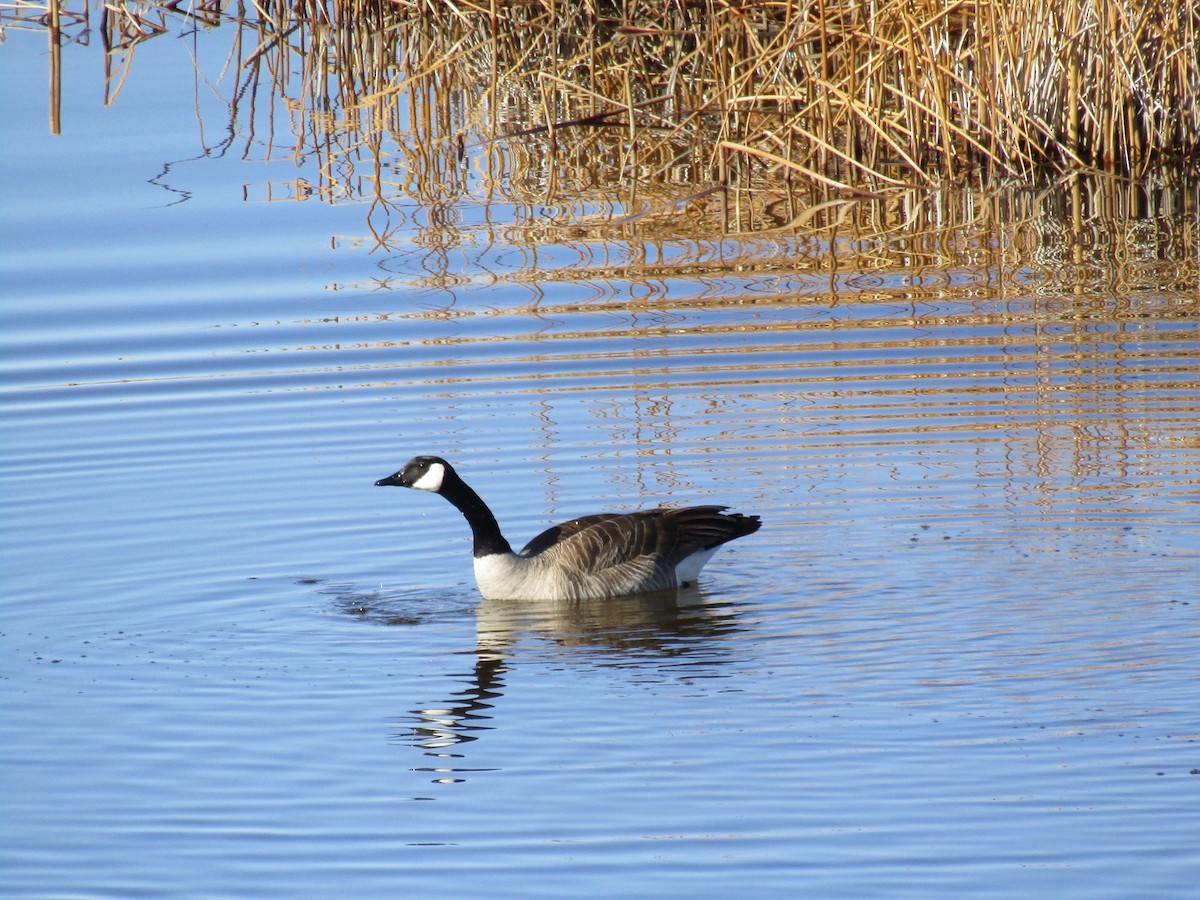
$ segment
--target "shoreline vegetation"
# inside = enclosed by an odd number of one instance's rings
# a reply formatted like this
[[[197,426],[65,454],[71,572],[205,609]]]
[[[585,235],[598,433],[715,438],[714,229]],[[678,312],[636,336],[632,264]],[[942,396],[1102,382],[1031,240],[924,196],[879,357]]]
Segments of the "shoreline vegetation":
[[[1126,221],[1158,214],[1182,223],[1148,252],[1197,258],[1196,165],[1200,150],[1200,6],[1175,0],[876,0],[723,0],[472,2],[468,0],[197,0],[109,0],[53,5],[9,0],[0,12],[0,27],[44,26],[51,35],[51,119],[55,122],[56,54],[67,44],[100,38],[105,50],[106,102],[113,102],[133,67],[137,46],[160,36],[235,30],[220,71],[205,74],[229,104],[230,128],[205,154],[318,159],[322,181],[275,191],[371,203],[368,225],[379,244],[386,244],[389,210],[397,197],[416,199],[431,223],[460,199],[481,196],[540,207],[539,225],[559,235],[635,230],[642,238],[733,234],[777,237],[840,233],[920,236],[970,223],[986,232],[999,220],[1033,222],[1049,201],[1067,222],[1107,209]],[[1014,200],[1013,190],[1048,186],[1054,194]],[[963,188],[982,195],[965,202]]]

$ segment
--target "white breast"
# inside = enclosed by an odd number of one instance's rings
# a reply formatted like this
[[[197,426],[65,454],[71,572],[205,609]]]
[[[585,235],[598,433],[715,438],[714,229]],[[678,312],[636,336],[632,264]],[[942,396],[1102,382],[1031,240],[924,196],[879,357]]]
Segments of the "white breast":
[[[474,558],[474,569],[477,584],[485,599],[576,600],[621,595],[646,590],[673,586],[668,573],[663,573],[649,556],[640,557],[596,573],[564,571],[554,558],[541,555],[528,558],[509,553]]]
[[[488,599],[524,599],[533,598],[556,599],[557,595],[552,585],[548,584],[528,559],[509,553],[498,553],[474,558],[474,574],[481,594]]]

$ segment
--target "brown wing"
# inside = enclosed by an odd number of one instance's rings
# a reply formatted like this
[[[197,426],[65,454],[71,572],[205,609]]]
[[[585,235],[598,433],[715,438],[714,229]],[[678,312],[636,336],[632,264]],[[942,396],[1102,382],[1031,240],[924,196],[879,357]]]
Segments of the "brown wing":
[[[528,542],[520,552],[520,556],[528,557],[536,555],[588,528],[600,522],[621,517],[626,514],[614,513],[591,515],[575,519],[550,527]]]
[[[543,532],[521,551],[524,557],[542,553],[569,556],[574,571],[594,573],[633,564],[640,568],[664,568],[672,571],[679,562],[695,552],[713,548],[732,539],[752,533],[760,527],[758,517],[723,513],[724,506],[701,506],[678,509],[661,508],[626,514],[600,514],[570,521]]]

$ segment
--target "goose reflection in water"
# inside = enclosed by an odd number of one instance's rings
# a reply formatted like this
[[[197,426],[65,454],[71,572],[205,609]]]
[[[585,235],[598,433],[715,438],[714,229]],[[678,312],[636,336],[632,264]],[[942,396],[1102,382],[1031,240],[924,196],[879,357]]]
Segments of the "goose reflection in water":
[[[442,751],[459,744],[477,740],[480,732],[490,730],[492,702],[502,696],[504,683],[501,677],[506,670],[501,655],[479,651],[473,672],[467,675],[451,675],[452,680],[465,679],[469,686],[436,705],[413,710],[410,716],[399,721],[416,721],[414,725],[393,735],[398,740],[412,744],[428,751]]]
[[[734,609],[705,601],[702,590],[691,588],[594,601],[482,601],[477,610],[477,642],[473,672],[448,675],[452,681],[467,681],[466,687],[446,699],[415,709],[401,720],[410,724],[392,738],[418,747],[445,762],[427,770],[439,773],[436,781],[458,781],[464,773],[479,772],[448,761],[463,759],[464,746],[501,725],[497,706],[504,692],[504,675],[514,661],[536,657],[657,671],[665,681],[716,676],[715,668],[732,661],[726,638],[738,630]],[[521,643],[534,641],[536,650],[521,650]]]

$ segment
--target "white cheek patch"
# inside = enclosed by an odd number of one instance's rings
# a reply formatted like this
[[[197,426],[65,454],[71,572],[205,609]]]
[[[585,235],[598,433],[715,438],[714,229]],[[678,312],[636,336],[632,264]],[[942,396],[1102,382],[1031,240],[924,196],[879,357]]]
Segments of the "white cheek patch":
[[[440,463],[435,463],[430,465],[426,472],[413,482],[410,487],[414,489],[436,492],[440,490],[443,482],[445,471],[445,467]]]

